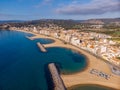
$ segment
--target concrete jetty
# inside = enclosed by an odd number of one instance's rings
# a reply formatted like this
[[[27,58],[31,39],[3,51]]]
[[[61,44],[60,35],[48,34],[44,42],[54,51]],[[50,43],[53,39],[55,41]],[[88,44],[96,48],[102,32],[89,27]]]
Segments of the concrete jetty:
[[[42,52],[47,52],[47,51],[44,47],[40,42],[37,42],[37,45]]]
[[[66,90],[63,82],[59,74],[58,73],[58,72],[54,63],[52,63],[48,65],[48,67],[50,71],[53,81],[54,85],[54,89],[52,90]]]
[[[25,37],[28,38],[30,40],[35,40],[31,37],[27,36]]]

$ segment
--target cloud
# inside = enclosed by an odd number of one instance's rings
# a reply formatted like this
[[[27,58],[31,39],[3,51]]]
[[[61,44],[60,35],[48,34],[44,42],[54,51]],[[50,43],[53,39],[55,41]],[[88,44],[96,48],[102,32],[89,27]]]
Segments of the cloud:
[[[69,5],[65,5],[62,7],[57,8],[55,11],[60,14],[71,15],[99,15],[109,12],[114,12],[112,13],[116,12],[120,12],[120,0],[91,0],[91,2],[84,4],[80,4],[79,2],[75,1],[74,1],[70,4]]]
[[[54,0],[43,0],[42,2],[34,6],[34,7],[39,8],[46,5],[50,5],[53,1]]]
[[[44,0],[43,3],[47,4],[52,2],[54,0]]]

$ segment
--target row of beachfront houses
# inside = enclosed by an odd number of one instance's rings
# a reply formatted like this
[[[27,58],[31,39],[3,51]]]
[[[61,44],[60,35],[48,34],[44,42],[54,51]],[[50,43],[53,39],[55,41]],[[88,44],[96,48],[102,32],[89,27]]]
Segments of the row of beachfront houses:
[[[69,34],[69,33],[63,36],[65,37],[61,38],[63,37],[58,37],[61,39],[66,41],[67,42],[71,43],[71,44],[76,46],[87,51],[88,51],[93,54],[97,56],[101,57],[106,60],[110,62],[116,64],[114,65],[120,66],[120,60],[116,58],[119,57],[120,57],[120,47],[115,46],[116,44],[116,42],[111,41],[113,40],[109,40],[107,39],[112,37],[102,34],[92,33],[88,33],[80,32],[78,34],[77,32],[75,36],[74,33]]]
[[[34,27],[32,30],[32,32],[41,34],[51,36],[62,40],[66,42],[76,46],[93,54],[97,56],[101,57],[106,60],[118,66],[120,66],[120,60],[116,57],[120,57],[120,47],[115,46],[116,44],[117,43],[113,41],[108,39],[109,38],[110,38],[112,37],[104,34],[95,33],[91,32],[81,32],[74,30],[51,30],[47,28],[44,28],[40,30],[38,30]],[[25,27],[27,28],[21,28],[23,29],[14,27],[11,29],[27,30],[29,30],[29,28]]]

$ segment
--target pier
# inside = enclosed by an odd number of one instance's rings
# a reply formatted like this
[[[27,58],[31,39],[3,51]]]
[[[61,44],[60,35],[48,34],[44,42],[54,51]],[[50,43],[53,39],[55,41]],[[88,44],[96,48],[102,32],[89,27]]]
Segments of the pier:
[[[42,52],[47,52],[47,51],[44,47],[40,42],[37,42],[37,45]]]
[[[53,80],[54,85],[54,89],[52,90],[66,90],[63,82],[58,72],[54,63],[52,63],[48,65],[49,70],[51,74],[51,76]]]
[[[28,38],[30,40],[35,40],[31,37],[27,36],[25,37]]]

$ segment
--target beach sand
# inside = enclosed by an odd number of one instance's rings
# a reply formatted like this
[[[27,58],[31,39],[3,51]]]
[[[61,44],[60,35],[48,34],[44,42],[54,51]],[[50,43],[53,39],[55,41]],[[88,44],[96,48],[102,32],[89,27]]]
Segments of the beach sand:
[[[88,66],[82,71],[75,73],[76,74],[64,75],[62,74],[61,76],[66,87],[69,87],[81,84],[94,84],[101,85],[113,88],[117,89],[115,90],[120,90],[120,76],[116,75],[112,73],[110,68],[109,65],[102,60],[92,55],[87,52],[77,48],[78,47],[73,46],[69,44],[64,44],[64,42],[60,41],[61,40],[55,38],[42,35],[33,33],[32,32],[28,32],[26,33],[31,33],[35,35],[36,36],[31,37],[32,39],[41,38],[47,38],[55,40],[55,42],[50,44],[45,44],[44,47],[61,47],[70,48],[78,51],[82,54],[84,54],[87,58],[88,62]],[[92,74],[90,74],[90,71],[91,69],[95,69],[99,71],[101,71],[111,76],[110,77],[108,80],[102,77]],[[24,32],[26,32],[25,30]]]

